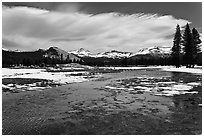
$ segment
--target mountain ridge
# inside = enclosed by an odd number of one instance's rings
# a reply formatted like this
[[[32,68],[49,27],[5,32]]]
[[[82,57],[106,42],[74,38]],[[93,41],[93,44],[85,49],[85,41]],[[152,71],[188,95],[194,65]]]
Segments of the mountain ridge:
[[[139,65],[170,65],[172,64],[171,53],[171,47],[159,47],[155,46],[155,47],[146,48],[142,49],[135,53],[112,50],[111,51],[94,54],[89,51],[84,49],[80,49],[76,51],[74,55],[73,51],[74,52],[73,50],[72,53],[68,52],[57,47],[51,47],[47,49],[41,49],[34,51],[21,52],[9,51],[2,48],[2,66],[7,67],[18,65],[28,66],[31,65],[36,65],[40,66],[62,64],[72,63],[76,63],[83,64],[91,66],[116,66]],[[201,64],[202,58],[202,53],[199,54],[198,64]]]
[[[76,60],[77,61],[82,59],[76,55],[75,55],[71,53],[66,52],[66,51],[61,49],[57,47],[50,47],[49,49],[45,51],[45,53],[44,57],[48,57],[57,59],[66,60],[68,59],[74,61],[72,60]]]
[[[47,49],[38,49],[45,52],[44,57],[56,58],[66,60],[69,55],[69,59],[74,60],[72,59],[78,60],[82,60],[80,59],[85,57],[98,58],[116,58],[120,59],[121,58],[129,58],[135,56],[143,56],[147,55],[154,56],[160,56],[169,55],[171,52],[171,47],[161,47],[157,46],[146,48],[141,49],[137,52],[136,53],[130,52],[126,52],[117,50],[113,50],[104,52],[95,53],[95,54],[90,52],[90,51],[83,48],[77,49],[79,50],[66,51],[58,47],[52,46]],[[14,51],[8,50],[4,48],[2,48],[2,50],[10,52],[22,52],[20,51],[16,50]],[[23,52],[27,52],[25,51],[24,51]],[[62,58],[61,56],[62,53]],[[38,51],[37,49],[36,51]],[[28,52],[30,52],[29,50]],[[32,52],[34,52],[33,50]]]
[[[169,55],[171,52],[171,47],[163,47],[156,46],[152,47],[140,49],[138,52],[135,53],[131,52],[127,52],[115,50],[108,51],[104,52],[100,52],[95,54],[90,52],[90,51],[83,48],[78,49],[80,50],[70,51],[70,53],[72,53],[81,57],[91,57],[98,58],[102,57],[113,58],[129,58],[133,56],[140,55],[150,55],[154,56],[155,53],[156,56],[163,55]]]

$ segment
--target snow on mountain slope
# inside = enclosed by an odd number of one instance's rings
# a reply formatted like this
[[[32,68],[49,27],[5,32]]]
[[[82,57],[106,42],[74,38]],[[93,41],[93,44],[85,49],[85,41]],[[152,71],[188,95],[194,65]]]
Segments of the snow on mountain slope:
[[[171,47],[160,47],[154,46],[156,47],[145,48],[140,50],[135,54],[138,55],[148,55],[146,54],[155,55],[170,54],[171,52]]]
[[[81,58],[85,57],[102,58],[102,57],[109,58],[122,58],[126,57],[128,58],[133,56],[142,55],[150,55],[155,56],[162,55],[169,55],[171,52],[171,47],[162,47],[154,46],[156,47],[145,48],[138,51],[137,53],[127,52],[120,51],[114,50],[106,52],[103,52],[95,54],[90,52],[90,51],[83,48],[78,49],[80,50],[71,51],[67,52],[57,47],[50,47],[50,48],[46,50],[42,50],[45,52],[45,57],[56,58],[61,59],[61,55],[64,61],[65,60],[66,60],[68,56],[72,61],[73,59],[77,60],[81,60]],[[2,48],[2,50],[9,51],[9,50]],[[18,51],[12,51],[15,52],[20,52]]]
[[[81,57],[91,57],[98,58],[102,57],[111,58],[118,58],[131,57],[129,56],[133,54],[129,52],[123,52],[114,50],[107,52],[103,52],[95,54],[92,53],[88,50],[86,50],[82,48],[81,48],[78,50],[68,52],[71,53]]]
[[[2,47],[2,50],[12,52],[23,52],[17,49],[15,50],[10,50]]]
[[[94,55],[88,50],[86,50],[82,48],[78,49],[80,50],[70,51],[67,53],[71,53],[81,57],[90,56]]]
[[[46,51],[44,56],[46,57],[55,58],[61,59],[61,55],[64,61],[65,60],[67,59],[67,58],[71,60],[77,60],[75,61],[80,60],[81,60],[81,58],[71,53],[69,53],[57,47],[51,47],[47,50]]]
[[[9,50],[2,47],[2,50],[6,51],[10,51]]]
[[[124,52],[113,50],[109,52],[99,53],[95,56],[97,57],[101,57],[114,58],[120,58],[129,57],[134,53],[128,52]]]
[[[114,50],[106,52],[103,52],[95,54],[92,53],[88,50],[84,50],[86,49],[80,48],[79,50],[73,51],[68,52],[74,54],[80,57],[90,57],[99,58],[103,57],[110,58],[121,58],[128,57],[126,58],[131,57],[137,55],[151,55],[155,56],[160,55],[169,55],[171,52],[171,47],[160,47],[154,46],[156,47],[145,48],[138,51],[137,53],[125,52]]]

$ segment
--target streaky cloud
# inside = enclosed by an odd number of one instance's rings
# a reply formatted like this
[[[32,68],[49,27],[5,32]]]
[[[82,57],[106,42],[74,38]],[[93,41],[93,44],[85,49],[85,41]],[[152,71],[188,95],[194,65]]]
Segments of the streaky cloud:
[[[113,46],[116,50],[133,51],[137,51],[142,48],[146,47],[157,46],[172,46],[172,40],[171,36],[175,33],[175,28],[178,23],[182,28],[190,21],[182,19],[177,19],[171,15],[146,14],[142,13],[128,14],[124,14],[113,12],[109,13],[93,14],[81,13],[76,10],[81,8],[76,5],[76,7],[73,11],[66,12],[66,10],[60,11],[50,11],[41,9],[26,7],[9,7],[3,6],[2,11],[2,35],[12,41],[21,45],[23,45],[18,48],[34,49],[39,48],[47,48],[52,45],[56,45],[66,50],[71,50],[76,49],[82,47],[94,52],[97,52],[97,49],[101,51],[112,50]],[[8,42],[5,46],[12,47]]]

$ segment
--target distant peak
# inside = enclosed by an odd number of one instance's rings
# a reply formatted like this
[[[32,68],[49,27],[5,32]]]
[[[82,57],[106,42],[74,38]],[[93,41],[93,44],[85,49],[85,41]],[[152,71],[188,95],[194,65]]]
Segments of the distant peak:
[[[116,50],[115,50],[111,50],[111,52],[120,52]]]
[[[48,49],[60,49],[57,47],[53,46]]]
[[[171,51],[171,47],[156,46],[153,47],[145,48],[139,50],[137,54],[144,54],[142,55],[147,54],[169,54]]]
[[[90,51],[83,48],[81,48],[77,51],[82,52],[83,51],[90,52]]]
[[[121,54],[132,53],[130,52],[120,51],[116,50],[112,50],[109,52],[114,53],[123,53]]]
[[[45,51],[45,49],[43,49],[39,48],[38,51]]]
[[[7,49],[2,47],[2,50],[12,52],[21,52],[21,51],[17,49],[13,50]]]
[[[6,51],[10,51],[7,49],[2,47],[2,50]]]

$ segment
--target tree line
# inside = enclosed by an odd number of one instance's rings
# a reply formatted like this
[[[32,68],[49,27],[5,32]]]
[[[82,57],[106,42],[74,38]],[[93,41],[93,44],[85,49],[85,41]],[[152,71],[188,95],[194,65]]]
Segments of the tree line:
[[[83,60],[70,59],[68,56],[64,61],[62,54],[61,54],[59,58],[52,58],[48,56],[46,57],[44,56],[45,52],[41,50],[36,51],[32,52],[14,52],[4,51],[3,49],[2,54],[2,67],[20,66],[31,66],[31,65],[43,67],[44,66],[55,66],[56,64],[60,64],[77,63],[81,63],[82,61]]]
[[[202,56],[201,49],[201,42],[200,35],[196,29],[194,27],[191,31],[189,24],[187,23],[185,27],[183,35],[181,33],[180,27],[181,26],[177,25],[176,30],[174,37],[172,50],[171,57],[172,55],[173,66],[174,64],[177,68],[181,66],[181,65],[185,65],[187,69],[188,68],[194,68],[195,64],[199,64],[197,62],[201,60],[200,56]]]

